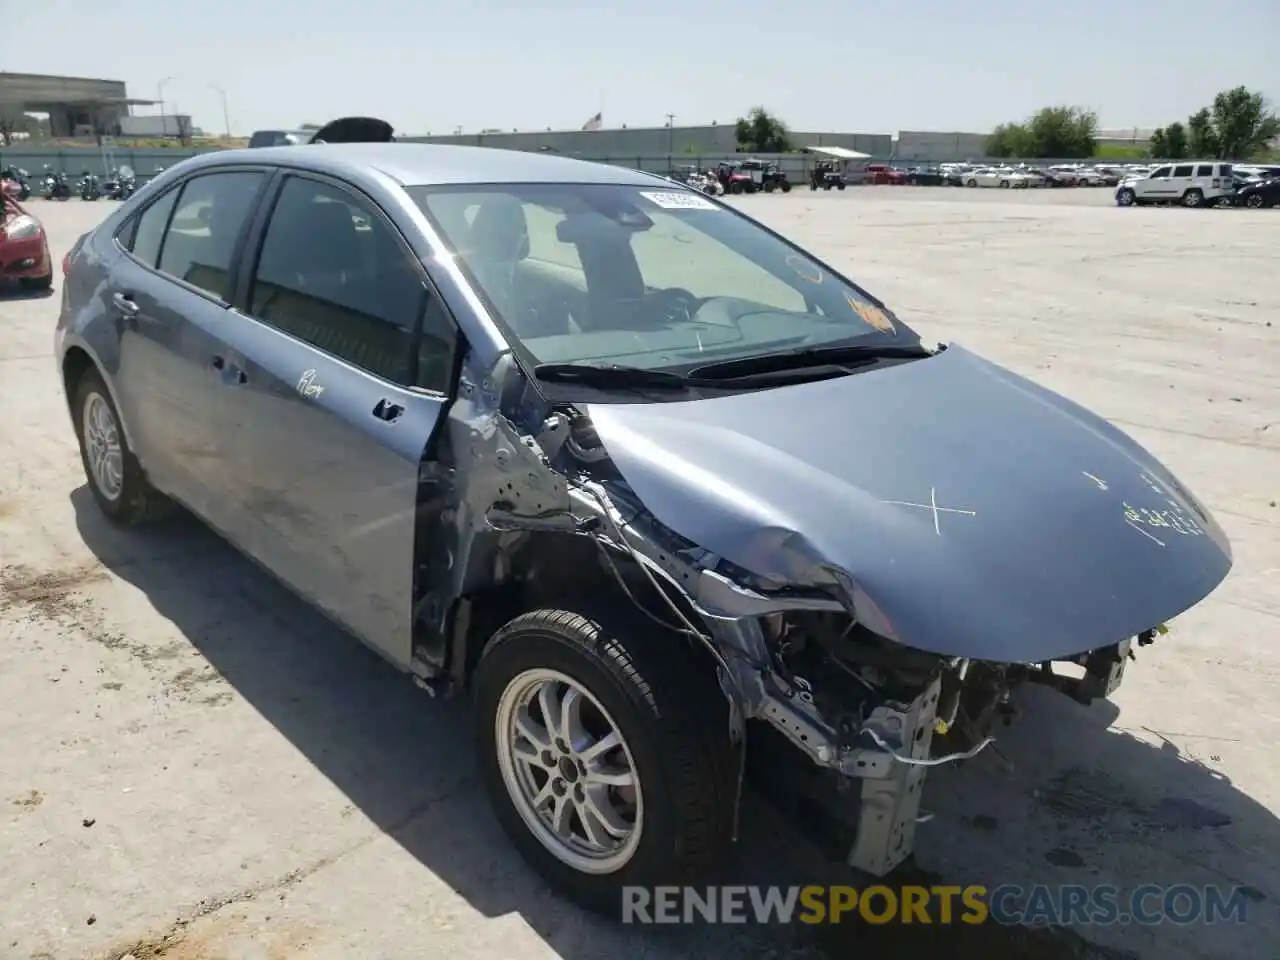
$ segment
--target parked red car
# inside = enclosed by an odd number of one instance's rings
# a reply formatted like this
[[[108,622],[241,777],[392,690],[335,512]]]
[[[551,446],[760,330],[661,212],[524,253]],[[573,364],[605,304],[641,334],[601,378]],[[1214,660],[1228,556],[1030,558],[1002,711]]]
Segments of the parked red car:
[[[0,203],[3,207],[0,223],[0,280],[17,280],[21,285],[33,289],[48,289],[52,286],[53,270],[46,234],[40,222],[7,194],[0,193]]]
[[[905,171],[895,169],[885,164],[869,164],[864,169],[864,184],[884,184],[899,185],[907,183],[907,176]]]

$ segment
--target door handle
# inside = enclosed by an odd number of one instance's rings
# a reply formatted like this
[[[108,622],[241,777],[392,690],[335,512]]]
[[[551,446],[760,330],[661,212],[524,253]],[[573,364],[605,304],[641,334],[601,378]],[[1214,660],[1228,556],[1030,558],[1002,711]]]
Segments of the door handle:
[[[139,313],[140,308],[129,294],[121,293],[115,293],[112,298],[113,305],[125,316],[134,317]]]
[[[403,406],[390,402],[384,398],[379,400],[372,412],[375,417],[386,422],[393,422],[399,418],[404,412]]]
[[[219,355],[214,355],[210,362],[213,369],[223,374],[224,382],[233,382],[237,385],[244,385],[248,383],[248,376],[243,368],[227,361],[226,357]]]

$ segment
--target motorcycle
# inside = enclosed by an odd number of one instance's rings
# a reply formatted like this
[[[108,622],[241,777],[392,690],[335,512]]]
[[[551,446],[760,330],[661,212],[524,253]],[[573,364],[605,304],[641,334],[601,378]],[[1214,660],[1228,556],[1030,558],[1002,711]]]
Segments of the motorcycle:
[[[11,195],[19,202],[25,202],[31,196],[31,189],[28,172],[24,169],[11,167],[0,171],[0,180],[5,181],[4,190]]]
[[[45,175],[42,180],[42,193],[45,199],[65,201],[71,198],[72,188],[65,175],[62,171],[53,171],[49,166],[45,165]]]
[[[102,185],[102,193],[106,198],[119,201],[128,200],[136,190],[136,182],[133,170],[128,165],[112,170],[110,177]]]
[[[78,184],[78,192],[82,201],[97,201],[102,195],[99,177],[87,171],[82,174]]]

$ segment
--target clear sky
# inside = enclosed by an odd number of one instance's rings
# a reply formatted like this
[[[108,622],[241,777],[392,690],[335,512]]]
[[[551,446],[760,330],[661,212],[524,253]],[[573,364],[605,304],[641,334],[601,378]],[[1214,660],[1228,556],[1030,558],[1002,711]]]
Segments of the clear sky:
[[[796,129],[888,133],[903,129],[982,131],[1050,104],[1077,104],[1096,109],[1103,127],[1158,126],[1187,116],[1223,88],[1243,84],[1280,103],[1280,0],[735,0],[731,3],[683,0],[593,4],[568,0],[220,0],[198,4],[187,0],[5,0],[4,70],[122,79],[133,96],[153,99],[163,78],[167,111],[189,113],[206,132],[221,132],[224,112],[215,84],[225,89],[234,133],[285,127],[352,114],[382,115],[402,134],[448,133],[454,130],[576,128],[600,110],[607,126],[660,126],[671,113],[677,125],[730,121],[759,103]]]

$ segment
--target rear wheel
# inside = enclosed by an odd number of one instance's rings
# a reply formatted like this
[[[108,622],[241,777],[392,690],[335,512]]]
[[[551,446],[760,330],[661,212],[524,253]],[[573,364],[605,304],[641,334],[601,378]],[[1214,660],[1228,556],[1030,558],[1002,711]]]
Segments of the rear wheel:
[[[1197,188],[1193,188],[1186,191],[1182,198],[1182,206],[1189,208],[1195,208],[1199,207],[1203,204],[1204,198],[1202,191]]]
[[[724,713],[711,707],[725,704],[713,676],[674,638],[657,636],[652,626],[628,614],[599,616],[546,608],[520,616],[496,632],[480,660],[474,678],[476,731],[485,783],[500,822],[519,852],[550,884],[584,907],[618,916],[622,887],[690,884],[721,857],[729,841],[734,781]]]
[[[161,517],[170,511],[172,503],[148,483],[128,444],[118,412],[99,374],[90,369],[78,381],[72,394],[73,417],[88,485],[100,509],[110,521],[123,525],[135,525]]]
[[[782,181],[780,184],[780,188],[783,193],[788,193],[791,191],[792,187],[791,183],[788,181]]]
[[[1245,202],[1245,206],[1255,209],[1261,209],[1265,204],[1262,194],[1255,193],[1247,197]]]
[[[976,179],[970,179],[967,181],[966,186],[972,188],[976,188],[978,185]]]

